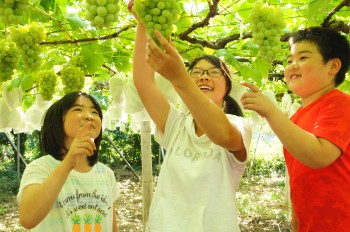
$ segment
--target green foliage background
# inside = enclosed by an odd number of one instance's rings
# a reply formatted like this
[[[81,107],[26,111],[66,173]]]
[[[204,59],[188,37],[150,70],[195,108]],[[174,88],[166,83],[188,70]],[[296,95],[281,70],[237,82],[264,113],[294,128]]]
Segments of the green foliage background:
[[[290,32],[300,28],[319,25],[326,27],[332,27],[347,34],[349,39],[350,17],[349,0],[265,0],[264,2],[277,8],[282,9],[287,26],[283,31],[281,38],[283,50],[278,58],[271,64],[263,61],[258,55],[258,46],[253,43],[249,25],[249,15],[256,0],[216,0],[212,1],[200,0],[176,1],[181,9],[180,19],[176,21],[176,30],[171,37],[186,63],[202,53],[213,53],[224,58],[226,62],[232,66],[236,75],[245,80],[256,82],[261,88],[283,78],[283,64],[288,51],[286,41]],[[116,74],[130,78],[136,21],[127,8],[128,0],[120,1],[119,21],[109,28],[98,29],[90,26],[89,21],[85,20],[86,6],[86,0],[29,0],[29,10],[23,15],[23,24],[37,22],[45,27],[47,35],[46,40],[40,44],[43,50],[42,56],[43,60],[40,70],[54,67],[58,70],[68,63],[73,56],[83,55],[87,69],[87,76],[91,77],[86,84],[108,96],[109,88],[107,82],[110,77]],[[21,86],[26,93],[23,102],[23,108],[27,109],[33,102],[37,93],[35,79],[36,72],[28,69],[20,62],[20,66],[10,82],[5,84],[11,88]],[[7,27],[16,25],[7,25],[0,21],[0,40],[5,38],[9,32]],[[348,79],[341,88],[349,89]],[[281,92],[287,91],[285,87],[277,90]],[[57,90],[58,98],[62,91]],[[0,89],[0,97],[2,93]]]
[[[265,3],[282,9],[287,26],[283,31],[281,38],[283,50],[278,58],[271,63],[267,63],[258,56],[259,47],[253,43],[248,20],[249,15],[256,0],[191,0],[187,1],[181,0],[178,3],[181,9],[180,19],[176,21],[176,29],[171,38],[186,63],[195,57],[204,53],[214,54],[222,57],[232,68],[235,76],[245,80],[255,82],[262,89],[272,89],[277,96],[286,93],[287,89],[283,81],[283,66],[288,49],[286,43],[289,33],[297,29],[312,26],[318,26],[331,27],[344,33],[349,39],[350,23],[350,0],[266,0]],[[23,24],[36,22],[44,26],[47,34],[46,40],[39,45],[43,48],[41,70],[55,68],[60,76],[59,70],[74,56],[82,55],[85,61],[87,78],[86,89],[98,99],[105,111],[111,103],[108,81],[112,76],[123,78],[131,78],[132,59],[136,22],[133,16],[127,10],[128,1],[120,1],[121,10],[119,14],[119,21],[109,28],[98,29],[91,26],[89,22],[85,20],[86,4],[85,0],[29,0],[29,10],[23,15]],[[19,67],[11,80],[2,84],[0,91],[0,98],[4,93],[3,88],[12,89],[16,87],[21,87],[25,93],[22,100],[22,107],[24,111],[33,104],[37,95],[36,71],[27,69],[20,60]],[[2,179],[18,180],[16,175],[16,154],[4,135],[0,132],[0,182],[5,183],[0,186],[1,192],[16,192],[19,184],[15,181],[7,182]],[[106,131],[104,136],[110,136],[134,168],[140,168],[140,134],[132,132],[129,128],[122,132],[118,128],[114,131]],[[38,143],[39,131],[29,135],[21,135],[21,153],[25,155],[25,159],[29,162],[40,154]],[[283,159],[272,159],[270,163],[262,156],[257,156],[255,169],[251,173],[258,175],[270,175],[273,168],[277,172],[284,172]],[[108,163],[112,168],[125,165],[105,138],[101,148],[101,161]],[[4,40],[9,32],[7,27],[19,25],[7,25],[0,21],[0,40]],[[152,150],[154,161],[154,167],[158,165],[158,146],[154,143]],[[349,78],[339,87],[346,91],[350,91]],[[63,93],[58,88],[55,94],[57,100]],[[11,138],[16,141],[17,135],[12,134]],[[24,168],[22,164],[20,171]]]

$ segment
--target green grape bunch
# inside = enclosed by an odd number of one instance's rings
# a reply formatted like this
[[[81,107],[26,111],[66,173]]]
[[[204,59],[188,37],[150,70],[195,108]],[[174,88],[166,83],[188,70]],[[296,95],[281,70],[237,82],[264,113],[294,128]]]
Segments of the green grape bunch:
[[[61,73],[62,84],[65,86],[63,90],[65,94],[68,93],[76,91],[80,91],[83,89],[85,82],[85,75],[84,71],[80,68],[76,66],[65,66],[61,69],[60,73]]]
[[[0,43],[0,83],[10,80],[11,80],[12,76],[14,73],[14,69],[16,69],[18,65],[19,57],[16,47],[16,45],[14,42],[3,40],[1,40]]]
[[[21,25],[17,28],[13,26],[9,27],[11,34],[9,37],[12,41],[16,43],[17,47],[19,48],[19,52],[22,60],[25,66],[30,69],[35,70],[39,68],[41,64],[41,56],[40,58],[41,50],[40,43],[43,42],[46,37],[46,33],[43,26],[36,23],[25,25]]]
[[[283,16],[281,9],[271,6],[264,4],[260,1],[257,1],[254,6],[249,16],[250,24],[250,28],[252,32],[253,42],[259,46],[259,55],[267,61],[272,62],[279,54],[281,50],[281,44],[280,40],[282,32],[286,25]]]
[[[6,24],[20,24],[22,21],[22,16],[24,12],[28,10],[28,4],[29,0],[0,0],[0,17],[2,21]]]
[[[86,0],[86,8],[87,12],[85,15],[85,19],[91,22],[91,25],[98,28],[111,27],[114,22],[117,22],[118,18],[118,12],[120,11],[119,0]]]
[[[86,66],[84,58],[84,56],[80,55],[75,55],[77,56],[73,56],[69,61],[69,65],[70,65],[78,67],[85,72],[86,70]]]
[[[169,38],[173,30],[173,26],[176,20],[179,18],[180,10],[175,0],[135,0],[133,8],[132,8],[137,15],[139,19],[146,27],[147,32],[157,43],[158,41],[154,33],[155,29],[156,30],[160,31],[165,38]]]
[[[56,91],[56,89],[58,77],[54,70],[42,70],[37,73],[37,77],[38,91],[40,95],[41,93],[42,98],[47,101],[52,100],[53,96]]]

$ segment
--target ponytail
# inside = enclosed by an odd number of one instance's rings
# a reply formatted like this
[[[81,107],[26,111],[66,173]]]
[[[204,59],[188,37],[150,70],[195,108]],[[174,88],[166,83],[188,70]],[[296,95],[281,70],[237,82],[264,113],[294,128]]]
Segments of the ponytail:
[[[224,99],[224,112],[227,114],[232,114],[234,115],[243,117],[244,116],[242,111],[239,105],[230,95],[226,95]]]

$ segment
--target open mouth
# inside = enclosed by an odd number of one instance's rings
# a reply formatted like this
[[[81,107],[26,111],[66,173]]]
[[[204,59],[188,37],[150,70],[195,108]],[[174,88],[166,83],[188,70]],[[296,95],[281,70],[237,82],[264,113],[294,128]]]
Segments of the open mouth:
[[[300,75],[294,74],[290,76],[290,79],[293,80],[298,78],[302,76]]]
[[[214,89],[212,87],[203,85],[204,86],[199,86],[199,89],[203,91],[211,91]]]

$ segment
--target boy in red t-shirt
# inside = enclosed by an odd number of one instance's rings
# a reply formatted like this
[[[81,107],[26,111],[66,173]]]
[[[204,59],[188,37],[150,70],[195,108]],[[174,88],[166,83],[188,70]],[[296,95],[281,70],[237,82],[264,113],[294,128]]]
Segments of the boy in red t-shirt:
[[[285,115],[265,96],[252,84],[244,82],[241,84],[253,90],[242,95],[241,101],[245,109],[253,110],[265,118],[274,132],[283,144],[284,148],[284,154],[290,178],[292,209],[292,230],[300,232],[342,232],[349,231],[350,223],[350,96],[335,88],[344,81],[349,65],[350,49],[348,40],[339,33],[333,30],[319,27],[312,27],[292,33],[289,42],[291,53],[284,71],[285,79],[290,89],[301,98],[302,104],[296,113],[290,119]]]

